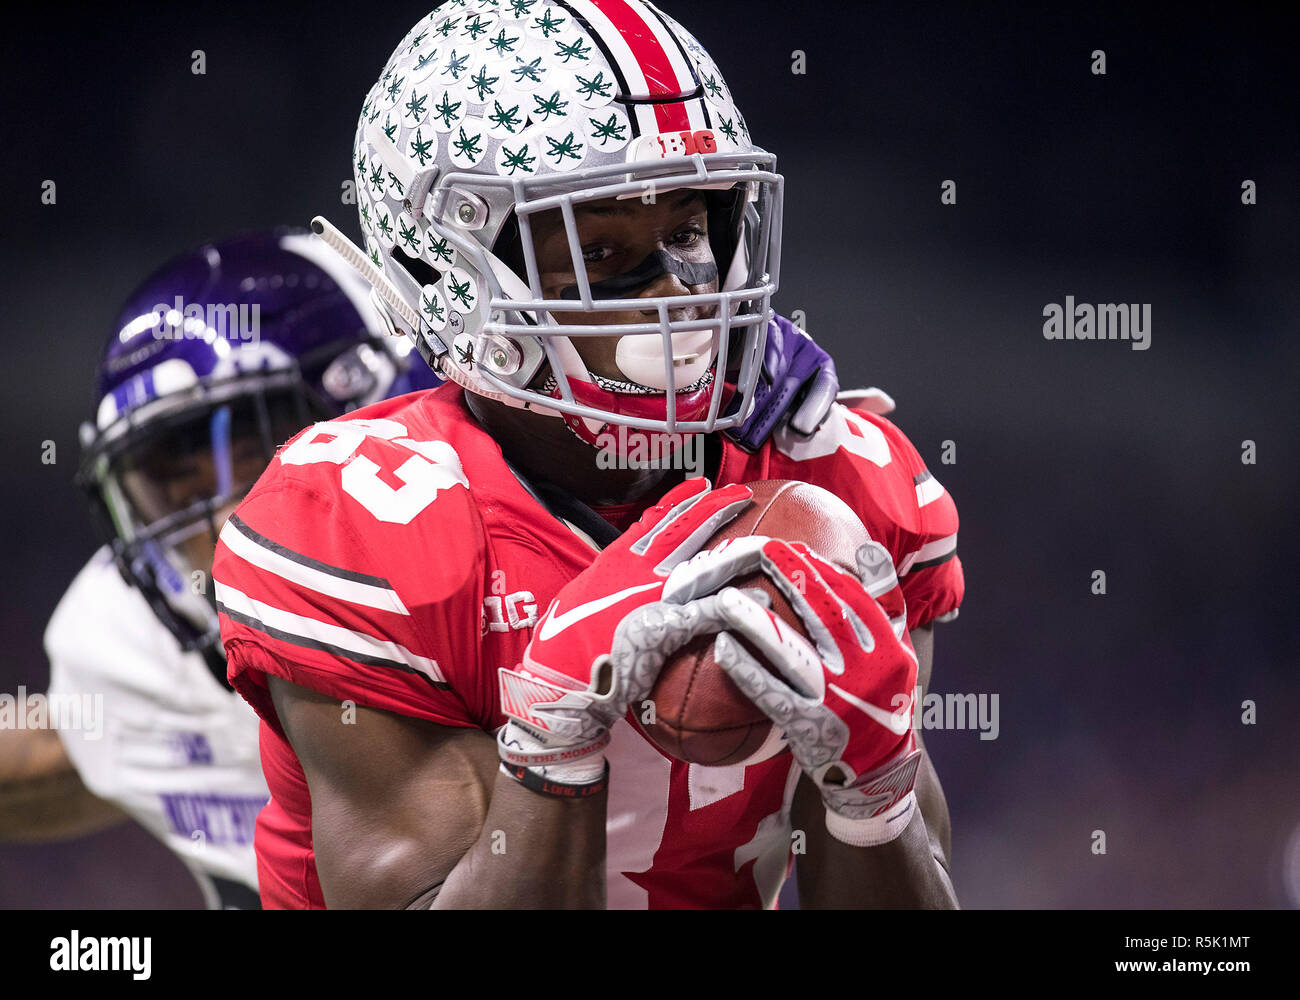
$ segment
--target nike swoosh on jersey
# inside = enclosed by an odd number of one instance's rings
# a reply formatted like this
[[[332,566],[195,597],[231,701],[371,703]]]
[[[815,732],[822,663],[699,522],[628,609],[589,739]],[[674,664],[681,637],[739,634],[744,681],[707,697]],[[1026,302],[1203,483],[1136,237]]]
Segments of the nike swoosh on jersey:
[[[558,634],[577,622],[606,609],[634,594],[661,587],[662,583],[656,582],[630,588],[578,606],[562,614],[550,615],[543,621],[537,635],[540,640],[546,641]]]
[[[853,695],[834,684],[828,684],[828,689],[833,691],[843,699],[862,711],[875,721],[897,735],[901,735],[907,731],[911,724],[910,713],[912,698],[908,696],[908,703],[897,713],[890,713]]]

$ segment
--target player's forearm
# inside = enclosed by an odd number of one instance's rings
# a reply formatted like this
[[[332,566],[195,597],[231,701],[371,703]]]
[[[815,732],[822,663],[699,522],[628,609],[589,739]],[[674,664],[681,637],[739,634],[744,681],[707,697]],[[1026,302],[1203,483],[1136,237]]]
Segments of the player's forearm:
[[[927,750],[918,769],[915,789],[918,803],[925,820],[933,853],[940,858],[946,868],[951,868],[951,822],[944,792]],[[923,746],[918,738],[918,744]]]
[[[95,796],[86,788],[65,752],[57,732],[50,730],[0,730],[0,842],[33,843],[77,837],[96,832],[124,821],[127,817],[117,807]]]
[[[941,851],[945,866],[951,865],[951,829],[949,813],[942,787],[925,745],[922,730],[918,727],[915,733],[917,744],[925,753],[917,773],[915,788],[919,805],[925,818],[932,843],[937,853]],[[934,643],[933,624],[926,624],[910,631],[910,636],[918,661],[917,685],[923,692],[929,690],[933,671]],[[919,705],[912,710],[919,712]]]
[[[605,867],[605,829],[607,793],[602,792],[587,799],[567,800],[545,796],[529,790],[505,775],[497,775],[487,819],[477,841],[449,875],[433,903],[433,908],[604,908],[606,904]]]
[[[798,862],[800,908],[956,909],[958,905],[949,875],[940,858],[935,857],[922,815],[917,811],[905,832],[890,843],[873,847],[856,847],[843,843],[822,830],[817,838],[810,837],[807,853]]]
[[[826,828],[826,809],[817,790],[805,779],[797,790],[792,811],[793,824],[806,835],[806,853],[796,858],[800,908],[952,909],[959,907],[941,848],[936,846],[920,809],[914,810],[907,829],[892,842],[874,847],[854,847],[833,837]]]

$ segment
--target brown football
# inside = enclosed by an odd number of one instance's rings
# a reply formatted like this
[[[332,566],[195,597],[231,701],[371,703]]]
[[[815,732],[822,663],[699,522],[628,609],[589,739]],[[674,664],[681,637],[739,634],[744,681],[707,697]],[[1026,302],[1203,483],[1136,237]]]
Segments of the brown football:
[[[650,694],[655,722],[641,727],[663,751],[678,760],[710,766],[726,766],[745,762],[764,748],[774,754],[782,747],[772,737],[772,723],[734,684],[713,658],[714,635],[698,637],[673,656],[665,665]],[[711,548],[725,539],[756,534],[804,543],[820,555],[849,572],[856,573],[855,551],[871,539],[854,512],[838,497],[823,488],[798,481],[768,480],[748,484],[754,493],[749,507],[712,537],[704,548]],[[756,574],[730,583],[739,588],[760,588],[771,597],[773,612],[806,636],[802,623],[784,597],[764,575]]]

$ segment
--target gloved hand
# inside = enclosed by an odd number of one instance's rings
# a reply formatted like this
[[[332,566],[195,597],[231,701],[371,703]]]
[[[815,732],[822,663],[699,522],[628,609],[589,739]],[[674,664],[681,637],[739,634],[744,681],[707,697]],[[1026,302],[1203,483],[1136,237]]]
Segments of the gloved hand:
[[[905,605],[891,558],[883,546],[870,541],[856,552],[857,577],[839,569],[803,545],[754,536],[730,541],[685,563],[671,574],[662,600],[683,605],[711,602],[729,624],[717,636],[714,656],[733,681],[786,734],[792,755],[819,790],[826,806],[828,831],[843,842],[866,847],[890,841],[904,830],[916,805],[913,787],[921,751],[916,748],[911,725],[918,662],[906,632]],[[758,571],[770,578],[800,617],[813,644],[746,594],[724,583]],[[743,639],[782,675],[774,677],[739,640]]]
[[[742,424],[725,432],[739,445],[751,451],[757,450],[788,415],[791,430],[805,436],[812,434],[825,419],[836,399],[839,383],[833,359],[804,332],[784,317],[776,316],[769,325],[762,369],[755,391],[755,404],[751,416]]]
[[[695,554],[709,538],[747,506],[752,492],[739,484],[712,490],[705,479],[692,479],[676,487],[563,588],[538,622],[520,667],[499,670],[501,706],[510,721],[498,732],[498,745],[505,769],[524,784],[547,794],[580,796],[600,785],[605,766],[601,751],[609,743],[609,730],[626,712],[630,703],[648,695],[666,658],[709,625],[696,624],[691,612],[678,607],[663,609],[657,604],[671,569]]]

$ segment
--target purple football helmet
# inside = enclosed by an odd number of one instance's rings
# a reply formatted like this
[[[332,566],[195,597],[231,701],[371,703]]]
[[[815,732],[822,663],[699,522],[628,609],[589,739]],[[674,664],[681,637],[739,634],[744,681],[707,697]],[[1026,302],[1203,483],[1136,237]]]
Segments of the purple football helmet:
[[[95,423],[82,426],[84,458],[79,476],[125,580],[138,589],[184,649],[199,651],[224,682],[224,661],[209,580],[211,552],[223,519],[263,472],[279,444],[314,420],[331,418],[386,397],[438,384],[434,376],[407,344],[384,335],[363,283],[310,233],[281,230],[249,234],[207,245],[168,262],[142,283],[126,301],[98,365]]]

